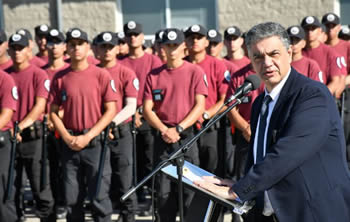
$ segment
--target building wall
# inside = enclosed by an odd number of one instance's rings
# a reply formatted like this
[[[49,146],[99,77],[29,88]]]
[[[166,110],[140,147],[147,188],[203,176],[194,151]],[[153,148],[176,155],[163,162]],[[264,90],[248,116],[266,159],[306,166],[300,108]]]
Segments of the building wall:
[[[218,8],[219,30],[222,31],[230,25],[235,25],[239,27],[244,31],[246,31],[255,24],[269,21],[278,22],[287,27],[291,25],[300,24],[301,21],[305,16],[312,15],[316,16],[320,19],[326,12],[333,12],[335,9],[335,0],[295,0],[293,1],[281,0],[218,0]]]
[[[274,21],[279,22],[286,27],[293,24],[299,24],[301,19],[305,16],[310,15],[314,15],[320,17],[327,12],[336,11],[336,7],[340,0],[297,0],[293,1],[279,0],[217,0],[217,17],[220,31],[231,25],[238,25],[244,32],[252,26],[260,22],[269,21]],[[99,32],[108,30],[115,31],[122,29],[122,24],[117,13],[119,5],[117,0],[62,0],[62,31],[66,31],[70,28],[75,27],[79,27],[88,32],[90,39]],[[10,34],[20,27],[24,27],[33,32],[35,26],[41,24],[48,24],[57,28],[56,0],[3,0],[3,4],[5,31]]]
[[[66,32],[69,28],[78,27],[87,32],[91,40],[95,34],[100,32],[109,30],[114,31],[122,29],[116,25],[116,17],[117,5],[115,0],[106,0],[102,1],[94,0],[62,0],[62,9],[61,13],[62,17],[62,31]],[[6,34],[11,34],[20,28],[26,28],[34,34],[34,27],[40,24],[46,24],[57,28],[57,23],[56,0],[32,0],[28,1],[24,0],[3,0],[4,21]]]

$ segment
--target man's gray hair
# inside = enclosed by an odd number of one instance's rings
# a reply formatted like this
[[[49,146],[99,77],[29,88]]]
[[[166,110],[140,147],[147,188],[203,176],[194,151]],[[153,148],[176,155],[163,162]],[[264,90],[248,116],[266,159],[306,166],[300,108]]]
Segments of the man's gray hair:
[[[289,49],[290,45],[290,39],[286,30],[283,26],[278,23],[272,22],[265,22],[267,23],[263,23],[256,25],[249,30],[246,35],[245,39],[245,43],[247,47],[248,53],[249,54],[250,54],[251,46],[256,43],[264,39],[274,36],[276,36],[280,38],[283,44],[287,50]]]

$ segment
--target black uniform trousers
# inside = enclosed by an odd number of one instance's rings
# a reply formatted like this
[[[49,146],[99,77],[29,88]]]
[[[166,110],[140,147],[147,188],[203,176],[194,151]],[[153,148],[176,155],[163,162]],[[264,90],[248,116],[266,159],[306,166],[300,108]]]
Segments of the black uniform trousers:
[[[199,159],[200,163],[200,167],[209,172],[214,173],[215,173],[218,163],[218,140],[219,122],[217,122],[201,135],[198,141]],[[206,124],[206,120],[203,124],[204,125]]]
[[[63,183],[62,156],[62,151],[61,140],[56,138],[55,136],[55,132],[49,132],[47,138],[47,143],[48,155],[50,167],[50,183],[53,196],[55,204],[55,206],[64,206],[65,204],[64,196]]]
[[[68,212],[67,215],[67,222],[84,222],[84,201],[86,196],[91,200],[94,196],[96,192],[98,171],[102,146],[101,136],[97,136],[89,145],[80,151],[75,151],[69,148],[68,145],[62,142],[62,158],[65,198]],[[107,222],[111,221],[112,205],[109,194],[111,178],[110,155],[109,147],[107,150],[100,190],[98,198],[97,198],[99,205],[103,207],[107,213],[98,212],[92,202],[92,216],[95,222]]]
[[[158,173],[156,179],[156,210],[159,217],[159,221],[164,222],[169,222],[176,221],[176,216],[178,209],[178,187],[177,183],[170,180],[166,175],[162,173]],[[194,135],[192,128],[192,126],[184,131],[181,135],[181,139],[177,143],[171,144],[166,143],[162,138],[160,132],[157,132],[155,137],[154,150],[155,155],[154,158],[156,164],[158,164],[162,161],[168,158],[170,154],[179,148],[192,138]],[[198,148],[196,142],[192,146],[184,155],[185,160],[194,164],[198,165],[199,161],[198,154]],[[194,196],[194,192],[184,187],[183,197],[184,203],[184,214],[186,218],[187,209],[188,209]]]
[[[142,125],[137,130],[136,140],[137,154],[137,181],[140,181],[153,170],[153,166],[154,144],[154,134],[153,129],[142,117],[141,122],[142,120]]]
[[[17,221],[17,217],[14,198],[15,194],[15,189],[13,186],[12,194],[9,200],[5,202],[5,199],[8,191],[7,190],[8,178],[10,161],[11,149],[10,132],[8,131],[0,131],[0,201],[1,199],[0,208],[0,221],[13,222]]]
[[[15,196],[17,212],[18,216],[22,216],[23,208],[22,204],[23,188],[22,183],[23,173],[23,169],[25,170],[30,183],[31,190],[36,204],[36,208],[35,213],[38,217],[42,218],[46,218],[50,217],[52,222],[54,219],[53,208],[54,202],[50,185],[49,172],[49,165],[47,160],[45,165],[46,169],[46,183],[42,190],[40,186],[42,163],[42,138],[32,139],[26,137],[22,135],[22,142],[17,145],[16,170],[16,178],[15,182],[16,188],[16,198]],[[29,131],[29,128],[24,129]]]
[[[135,208],[136,200],[136,195],[134,194],[123,203],[120,203],[120,197],[126,193],[132,187],[133,175],[133,156],[132,137],[130,125],[132,123],[128,123],[117,127],[116,126],[117,134],[114,134],[116,138],[112,141],[109,144],[111,151],[111,157],[110,161],[112,169],[112,178],[110,194],[113,204],[119,206],[120,214],[125,215],[130,215],[130,217],[133,217]]]

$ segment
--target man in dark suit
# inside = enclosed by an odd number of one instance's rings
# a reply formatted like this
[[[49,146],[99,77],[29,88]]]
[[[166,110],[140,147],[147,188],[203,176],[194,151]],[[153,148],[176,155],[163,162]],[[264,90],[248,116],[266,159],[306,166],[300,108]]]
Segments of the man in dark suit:
[[[292,53],[288,36],[286,31],[280,24],[269,22],[254,26],[247,34],[246,43],[253,67],[265,84],[265,91],[255,101],[252,108],[251,123],[252,132],[249,157],[246,175],[236,183],[215,178],[207,178],[203,181],[195,181],[198,185],[228,199],[235,199],[243,202],[254,198],[256,202],[254,208],[246,215],[254,221],[305,222],[327,222],[331,221],[344,222],[350,222],[350,174],[346,166],[344,137],[339,115],[333,98],[328,89],[322,84],[307,78],[296,71],[290,66]]]

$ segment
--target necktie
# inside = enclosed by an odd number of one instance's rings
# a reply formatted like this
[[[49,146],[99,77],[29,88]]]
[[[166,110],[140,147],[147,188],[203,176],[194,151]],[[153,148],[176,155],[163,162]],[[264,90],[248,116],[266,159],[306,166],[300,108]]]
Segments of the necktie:
[[[266,127],[267,118],[269,110],[268,106],[272,99],[268,94],[266,97],[265,95],[260,113],[260,118],[258,135],[257,152],[256,159],[256,163],[260,162],[263,158],[264,148],[264,139]]]
[[[268,95],[264,98],[260,113],[260,119],[259,126],[257,147],[256,162],[257,163],[263,160],[264,154],[264,139],[267,122],[267,118],[269,110],[269,104],[272,100],[272,98]],[[262,210],[263,210],[264,206],[264,192],[262,192],[257,196],[256,201],[256,205],[257,209]]]

